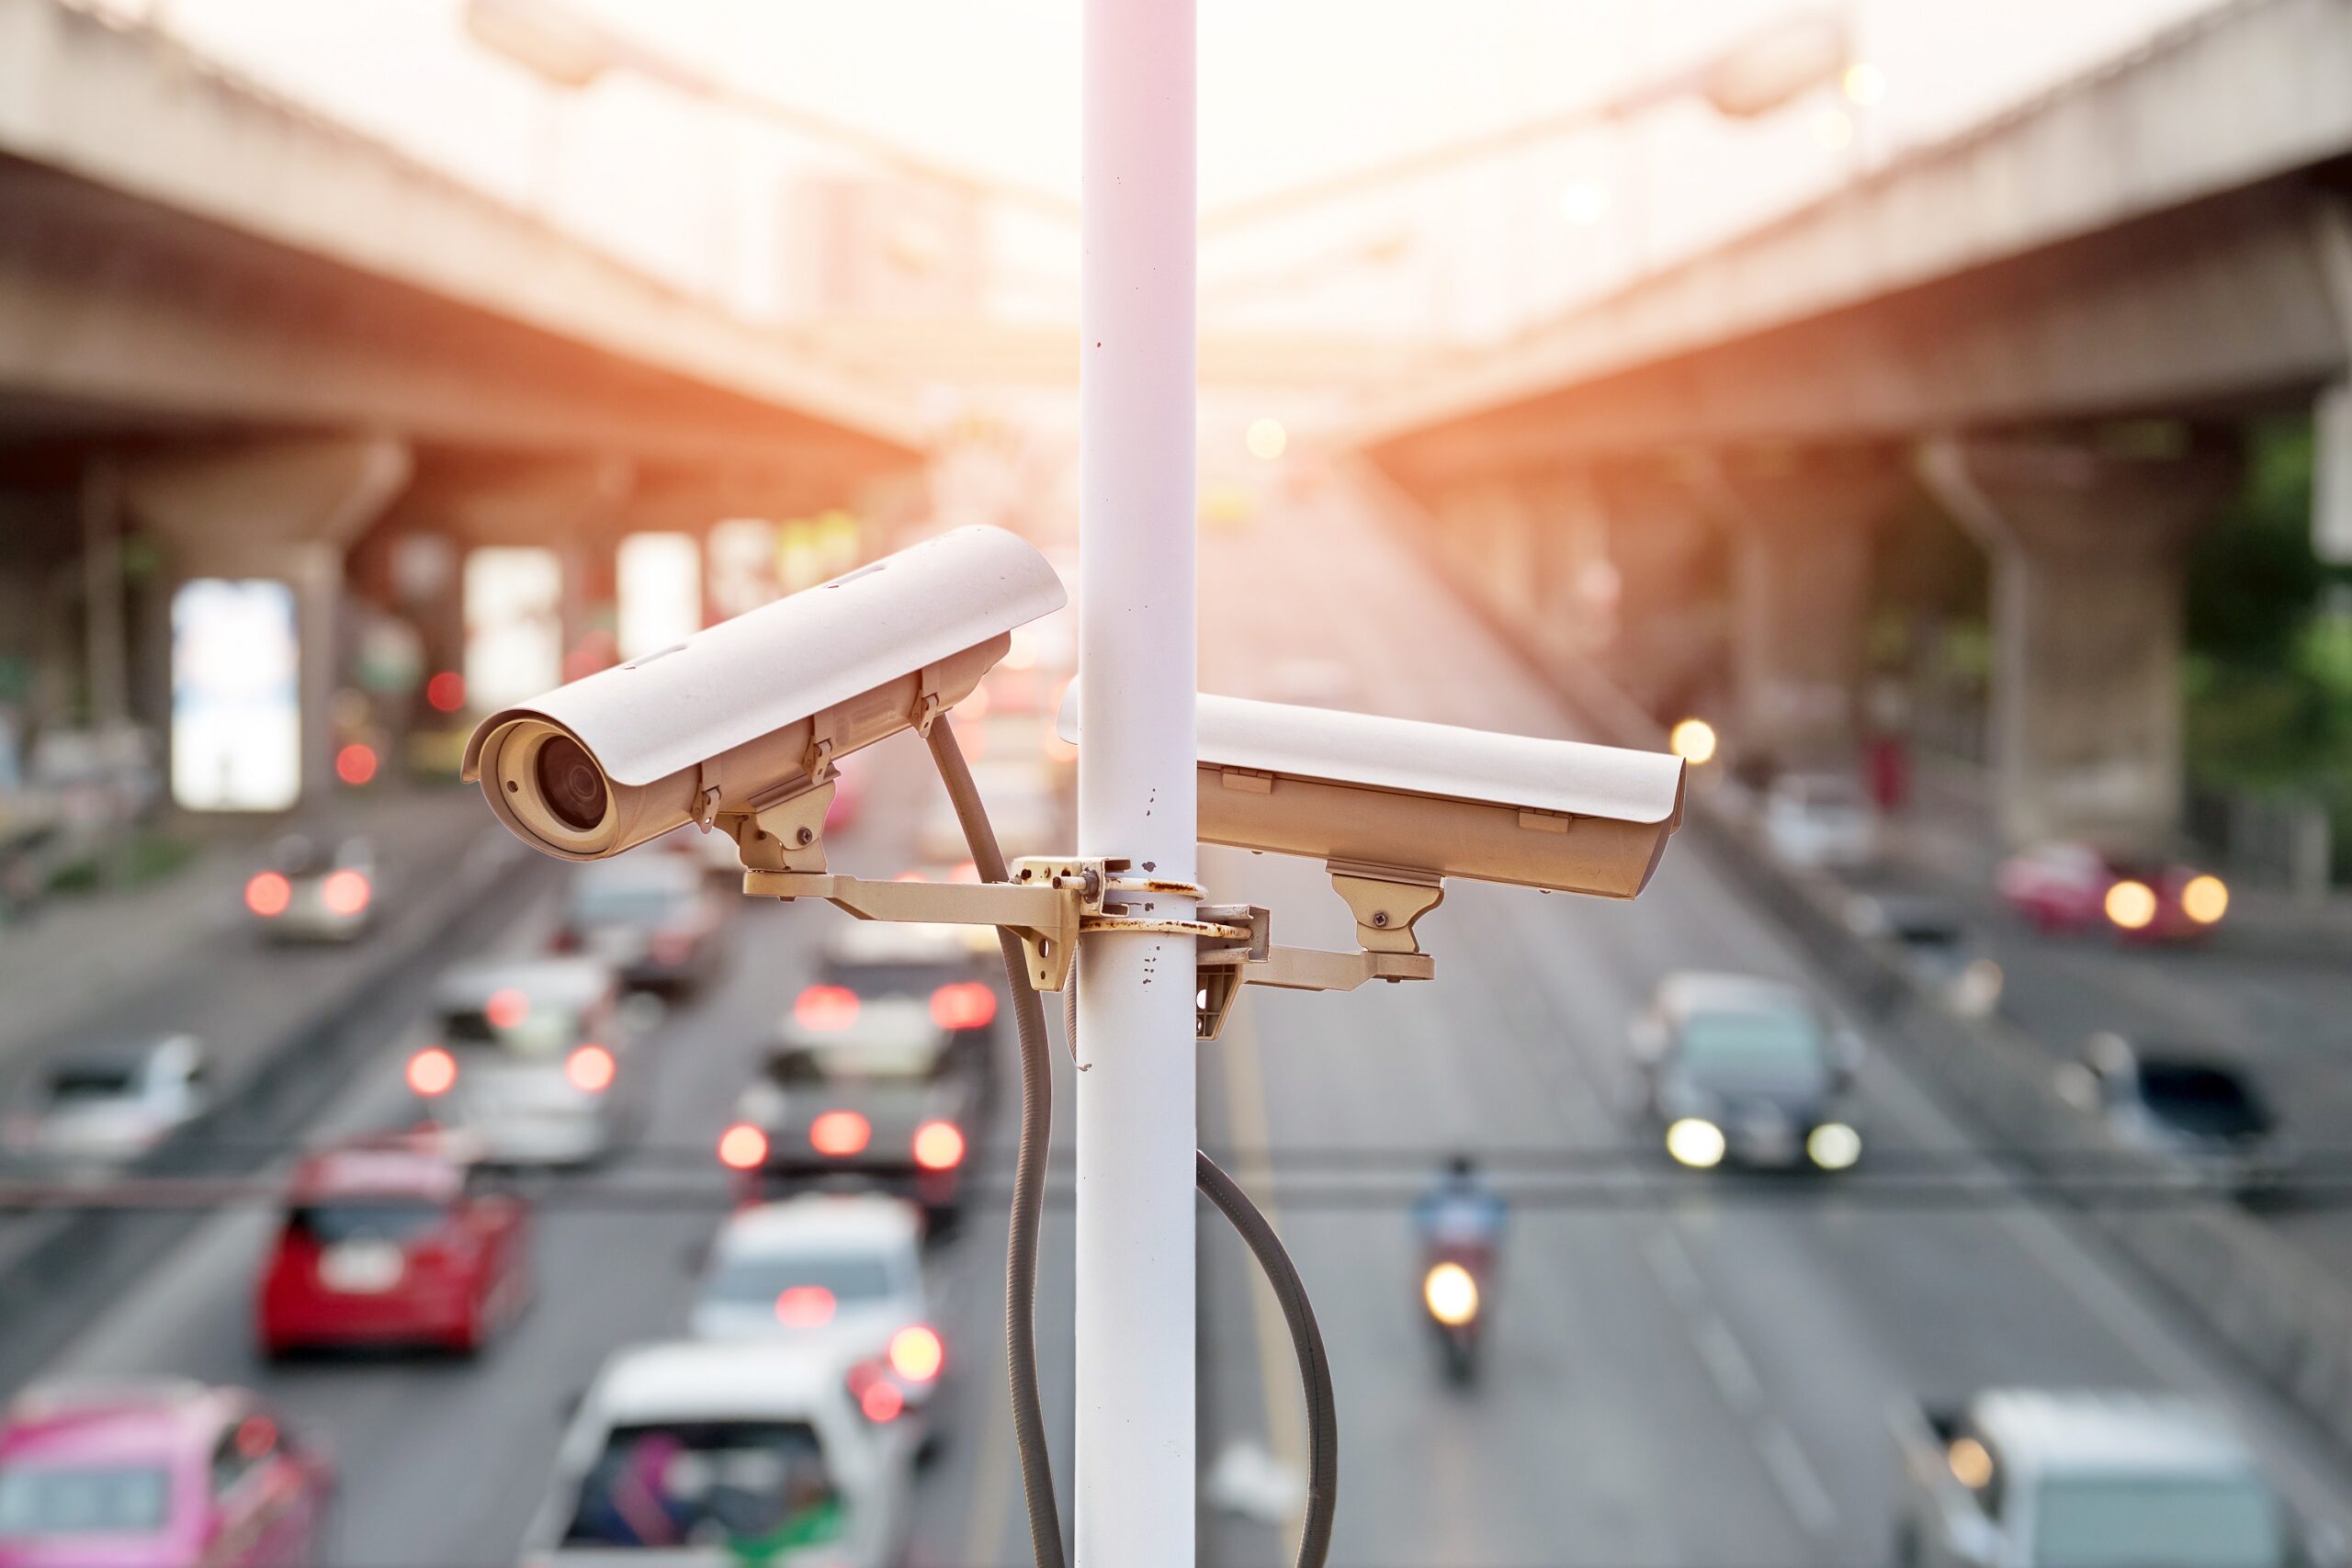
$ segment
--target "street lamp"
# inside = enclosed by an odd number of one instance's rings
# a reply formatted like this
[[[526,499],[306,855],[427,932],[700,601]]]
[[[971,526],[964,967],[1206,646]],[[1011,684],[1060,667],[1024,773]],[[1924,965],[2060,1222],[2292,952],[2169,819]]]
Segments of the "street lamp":
[[[1836,10],[1811,10],[1786,17],[1697,65],[1642,82],[1609,98],[1245,200],[1204,213],[1199,226],[1203,235],[1232,231],[1340,198],[1386,187],[1611,123],[1626,120],[1676,99],[1698,96],[1729,118],[1754,118],[1781,107],[1818,85],[1841,80],[1850,61],[1845,17]]]
[[[722,77],[638,42],[561,0],[466,0],[465,25],[477,42],[554,85],[572,90],[583,89],[609,73],[628,73],[647,78],[686,96],[764,120],[782,129],[854,152],[902,175],[1069,222],[1078,216],[1075,202],[1048,191],[951,166],[907,149],[893,141],[761,94],[744,91]]]

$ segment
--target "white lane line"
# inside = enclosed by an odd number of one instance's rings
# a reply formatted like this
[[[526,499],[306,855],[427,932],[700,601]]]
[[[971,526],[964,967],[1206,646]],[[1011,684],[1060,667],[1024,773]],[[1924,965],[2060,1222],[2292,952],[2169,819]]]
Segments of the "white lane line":
[[[1661,1229],[1645,1231],[1641,1237],[1641,1247],[1649,1261],[1662,1289],[1680,1310],[1691,1314],[1705,1310],[1706,1299],[1704,1284],[1690,1257],[1670,1232]]]
[[[1740,1414],[1752,1416],[1761,1413],[1764,1393],[1743,1350],[1724,1321],[1711,1313],[1690,1324],[1690,1336],[1702,1360],[1727,1404]]]
[[[1835,1505],[1791,1428],[1779,1419],[1767,1416],[1758,1423],[1757,1441],[1769,1470],[1792,1509],[1811,1534],[1825,1541],[1833,1539],[1839,1520]]]

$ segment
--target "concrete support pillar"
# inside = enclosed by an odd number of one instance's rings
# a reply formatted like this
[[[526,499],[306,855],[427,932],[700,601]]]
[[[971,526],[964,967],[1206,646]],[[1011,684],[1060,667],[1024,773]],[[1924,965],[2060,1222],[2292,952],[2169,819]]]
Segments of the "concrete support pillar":
[[[2177,829],[2182,803],[2180,674],[2185,545],[2235,483],[2238,465],[2224,452],[2197,449],[2181,456],[2117,456],[2070,444],[1941,438],[1922,447],[1917,468],[1932,493],[1986,548],[1993,560],[1992,748],[1999,831],[2012,846],[2072,836],[2125,847],[2158,845]]]
[[[121,477],[119,464],[109,456],[98,456],[85,464],[80,491],[86,677],[90,719],[94,728],[119,725],[129,718],[129,632],[124,599]]]
[[[2352,564],[2352,380],[2340,380],[2323,389],[2314,405],[2314,460],[2312,538],[2316,558],[2330,564]],[[2312,240],[2346,360],[2352,360],[2352,205],[2337,195],[2316,197],[2312,210]]]
[[[1730,654],[1734,712],[1726,740],[1741,757],[1770,759],[1782,767],[1844,767],[1853,760],[1875,533],[1912,482],[1895,455],[1876,450],[1820,454],[1725,457],[1711,465],[1709,475],[1730,546],[1731,591]]]
[[[334,782],[331,705],[335,689],[345,558],[352,539],[387,508],[408,482],[413,462],[404,444],[383,436],[279,441],[147,461],[125,469],[123,494],[129,512],[168,545],[175,579],[208,576],[270,578],[287,581],[296,593],[299,637],[303,798],[324,798]]]
[[[612,558],[624,526],[624,511],[639,490],[639,477],[628,461],[546,462],[505,470],[456,486],[434,500],[443,520],[466,547],[489,545],[544,547],[555,551],[562,563],[563,587],[561,641],[567,661],[581,649],[601,605],[611,594]]]
[[[1585,569],[1583,587],[1596,618],[1612,626],[1600,660],[1615,682],[1653,713],[1670,720],[1695,699],[1720,663],[1724,640],[1721,548],[1703,478],[1685,463],[1662,457],[1596,466],[1589,478],[1605,524],[1606,555]]]

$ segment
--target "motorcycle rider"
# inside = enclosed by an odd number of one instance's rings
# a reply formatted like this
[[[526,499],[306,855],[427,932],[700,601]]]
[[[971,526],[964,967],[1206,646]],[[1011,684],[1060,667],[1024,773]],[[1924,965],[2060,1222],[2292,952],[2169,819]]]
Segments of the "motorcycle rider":
[[[1490,1258],[1499,1244],[1508,1212],[1506,1201],[1481,1179],[1475,1159],[1466,1153],[1457,1152],[1448,1156],[1438,1177],[1414,1203],[1414,1224],[1425,1254],[1460,1250]]]

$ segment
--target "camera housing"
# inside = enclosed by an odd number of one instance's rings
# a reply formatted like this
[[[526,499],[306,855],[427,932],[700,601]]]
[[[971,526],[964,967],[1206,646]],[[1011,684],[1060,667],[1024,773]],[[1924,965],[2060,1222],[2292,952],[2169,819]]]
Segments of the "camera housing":
[[[977,526],[952,531],[697,633],[682,643],[567,684],[534,702],[493,712],[477,726],[466,748],[461,776],[480,783],[499,819],[533,849],[573,862],[607,858],[690,823],[752,815],[830,782],[834,760],[952,708],[1008,650],[1012,628],[1062,608],[1068,596],[1046,559],[1025,541],[999,528]]]
[[[1204,694],[1197,705],[1198,835],[1203,842],[1326,860],[1336,874],[1385,884],[1436,884],[1449,875],[1615,898],[1633,898],[1645,886],[1684,812],[1684,762],[1668,754]],[[1078,741],[1080,689],[1074,684],[1057,717],[1063,739]]]

